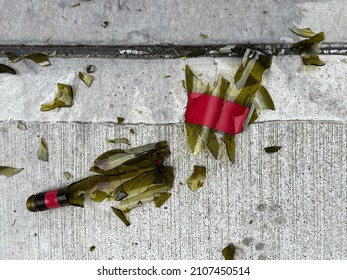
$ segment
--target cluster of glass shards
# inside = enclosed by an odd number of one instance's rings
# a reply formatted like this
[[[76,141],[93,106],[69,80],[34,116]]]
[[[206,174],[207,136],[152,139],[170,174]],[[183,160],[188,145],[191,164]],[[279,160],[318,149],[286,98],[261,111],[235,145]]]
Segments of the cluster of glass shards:
[[[237,71],[231,83],[220,74],[213,88],[208,84],[203,83],[191,70],[187,65],[185,69],[186,77],[186,87],[188,95],[188,103],[186,111],[186,129],[189,147],[192,153],[195,155],[199,154],[206,145],[215,158],[218,157],[220,145],[222,141],[225,143],[229,158],[233,163],[235,158],[235,134],[242,132],[242,130],[257,119],[259,111],[267,109],[275,109],[272,99],[268,92],[261,84],[264,72],[271,67],[271,57],[266,53],[261,50],[245,47],[242,62]]]
[[[120,202],[117,206],[112,208],[114,212],[126,225],[130,225],[127,215],[131,210],[144,203],[153,201],[156,207],[161,207],[171,195],[170,190],[172,189],[174,176],[172,166],[164,166],[164,161],[170,154],[170,150],[166,141],[161,141],[130,149],[114,149],[100,155],[94,162],[90,170],[99,174],[91,176],[72,184],[68,187],[69,193],[69,202],[74,205],[79,206],[83,206],[84,202],[87,197],[96,202],[100,202],[106,200]]]

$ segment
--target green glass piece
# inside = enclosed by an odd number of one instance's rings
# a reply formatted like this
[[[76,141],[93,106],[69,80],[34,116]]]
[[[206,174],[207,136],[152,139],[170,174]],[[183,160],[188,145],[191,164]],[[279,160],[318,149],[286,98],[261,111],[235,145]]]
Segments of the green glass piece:
[[[131,134],[136,134],[136,132],[134,128],[131,128],[130,131]]]
[[[92,83],[94,79],[94,77],[86,73],[81,72],[80,71],[78,75],[79,77],[87,86],[87,87],[91,87],[90,86]]]
[[[124,122],[124,118],[122,117],[117,117],[117,121],[119,125],[120,124]]]
[[[101,23],[101,26],[105,28],[107,28],[109,24],[109,22],[107,21],[105,21]]]
[[[168,193],[159,193],[154,194],[154,203],[156,207],[160,207],[170,198],[172,194],[167,192]]]
[[[250,119],[249,124],[249,125],[254,123],[258,118],[258,114],[256,110],[255,109]]]
[[[68,172],[63,172],[64,177],[68,180],[70,180],[74,177]]]
[[[117,139],[109,139],[105,140],[109,143],[114,144],[124,144],[131,145],[131,141],[130,143],[129,139],[125,138],[119,138]]]
[[[204,182],[206,178],[206,168],[202,166],[196,166],[195,164],[193,172],[186,182],[189,187],[192,191],[195,191],[200,188],[203,187]]]
[[[63,84],[59,84],[58,82],[57,87],[58,85],[58,91],[53,101],[41,105],[41,111],[47,111],[52,110],[56,108],[63,107],[72,107],[73,95],[72,87],[69,85]]]
[[[208,37],[208,35],[207,34],[203,34],[201,32],[199,36],[204,39],[207,39]]]
[[[261,51],[249,48],[248,47],[245,51],[242,62],[234,78],[234,85],[230,86],[228,90],[227,95],[228,100],[233,101],[236,103],[246,107],[250,104],[259,88],[262,81],[262,77],[265,71],[271,67],[271,57],[265,53]]]
[[[309,28],[296,29],[294,28],[292,29],[290,28],[291,31],[297,35],[302,36],[300,37],[310,38],[316,35],[316,33],[315,33]]]
[[[6,73],[15,75],[17,74],[15,70],[12,68],[6,65],[2,64],[0,64],[0,73]]]
[[[319,57],[318,55],[313,54],[311,55],[302,55],[302,59],[304,64],[307,65],[320,66],[324,66],[325,64]]]
[[[309,38],[298,42],[294,44],[289,48],[293,49],[297,49],[301,51],[310,51],[311,48],[315,45],[325,40],[325,36],[324,32],[321,32]]]
[[[278,152],[281,148],[281,146],[272,146],[264,148],[265,152],[268,153],[274,153]]]
[[[20,121],[18,121],[17,124],[17,128],[21,130],[27,130],[27,128],[24,122]]]
[[[42,66],[49,66],[52,64],[49,62],[49,58],[47,54],[43,53],[37,53],[29,54],[22,56],[21,57],[11,52],[5,52],[6,56],[8,57],[11,62],[16,62],[20,61],[24,59],[28,59],[31,60],[37,64],[41,65]]]
[[[6,166],[0,166],[0,175],[7,176],[5,177],[10,177],[22,171],[23,170],[25,169],[23,168],[17,168]]]
[[[222,250],[222,254],[223,254],[225,260],[234,260],[236,248],[235,248],[234,244],[230,243],[232,244],[230,244]]]
[[[96,67],[93,65],[87,65],[86,67],[86,71],[88,74],[93,73],[96,71]]]
[[[111,150],[99,156],[94,162],[90,170],[99,174],[107,175],[108,174],[117,174],[129,171],[138,170],[145,168],[152,168],[157,166],[158,160],[167,158],[170,154],[170,150],[166,141],[160,141],[162,142],[148,144],[140,147],[124,150],[119,149]]]
[[[270,95],[266,89],[261,84],[257,92],[254,97],[254,98],[252,102],[255,106],[255,107],[258,111],[268,109],[275,110],[275,107],[272,99]]]
[[[89,252],[93,252],[95,250],[95,246],[90,246],[89,250],[91,251]]]
[[[235,137],[231,135],[227,134],[224,134],[223,140],[226,146],[227,152],[229,159],[232,163],[235,163],[235,145],[236,147],[235,141]]]
[[[71,9],[72,8],[75,8],[80,6],[80,3],[72,3],[74,4],[70,4]]]
[[[48,161],[48,154],[47,145],[45,139],[41,138],[40,141],[39,147],[37,152],[38,158],[39,160],[44,161]]]
[[[164,78],[171,78],[171,75],[165,75]]]
[[[114,207],[111,207],[113,211],[123,222],[127,227],[128,225],[129,227],[130,223],[127,217],[125,216],[127,215],[120,210]]]

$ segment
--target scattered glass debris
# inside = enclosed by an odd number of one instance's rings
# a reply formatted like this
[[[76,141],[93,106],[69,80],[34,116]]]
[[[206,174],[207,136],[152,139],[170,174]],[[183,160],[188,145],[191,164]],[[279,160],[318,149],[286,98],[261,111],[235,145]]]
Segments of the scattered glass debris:
[[[124,144],[131,145],[131,141],[130,143],[129,139],[125,138],[118,138],[116,139],[109,139],[105,140],[109,143],[114,144]]]

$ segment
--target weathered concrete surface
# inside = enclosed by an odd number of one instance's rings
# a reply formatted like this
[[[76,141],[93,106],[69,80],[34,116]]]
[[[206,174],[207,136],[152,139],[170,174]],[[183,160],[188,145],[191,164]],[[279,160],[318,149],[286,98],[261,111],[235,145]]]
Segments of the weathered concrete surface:
[[[317,31],[326,31],[326,42],[347,42],[347,30],[343,27],[347,21],[347,9],[345,0],[331,0],[327,1],[313,0],[297,0],[293,1],[281,0],[271,0],[251,1],[237,0],[233,1],[217,0],[212,2],[208,0],[180,0],[176,1],[166,0],[159,1],[155,0],[142,1],[138,0],[101,0],[83,1],[79,7],[71,8],[71,4],[78,2],[69,0],[45,1],[0,0],[0,21],[2,25],[0,31],[1,44],[47,44],[83,44],[119,45],[142,44],[181,44],[185,45],[241,43],[268,43],[291,42],[299,39],[287,29],[293,27],[310,27]],[[100,25],[105,21],[109,21],[109,25],[106,29]],[[200,37],[200,33],[208,35],[207,40]]]
[[[346,180],[347,164],[346,151],[347,125],[339,123],[315,122],[274,122],[252,125],[249,130],[237,137],[237,159],[234,165],[230,164],[225,156],[216,161],[208,152],[195,158],[188,152],[183,125],[136,125],[137,135],[131,136],[128,130],[135,126],[121,125],[27,122],[28,130],[22,131],[16,128],[16,122],[0,122],[0,163],[25,168],[22,172],[10,178],[0,177],[0,237],[0,259],[222,259],[221,249],[232,241],[237,247],[236,259],[256,259],[265,257],[271,259],[347,259],[347,199]],[[95,156],[115,146],[106,143],[105,138],[129,136],[134,146],[167,138],[173,151],[168,163],[174,165],[176,177],[172,198],[161,208],[157,209],[152,205],[144,205],[130,214],[132,225],[127,228],[111,211],[109,202],[97,204],[87,201],[85,209],[71,207],[38,213],[30,213],[25,208],[25,200],[30,194],[70,184],[63,176],[64,171],[72,172],[75,181],[89,175],[88,170]],[[186,185],[180,185],[190,174],[195,163],[207,166],[208,178],[204,187],[194,194]],[[49,162],[42,162],[36,159],[39,136],[47,139],[50,156]],[[262,149],[270,145],[281,145],[282,149],[276,154],[266,154]],[[93,244],[96,248],[93,253],[88,250]]]
[[[240,63],[241,58],[204,58],[157,60],[88,59],[76,58],[69,59],[51,59],[52,63],[51,67],[42,67],[27,61],[11,64],[20,73],[16,75],[0,74],[0,120],[55,121],[114,122],[118,116],[124,117],[126,123],[143,123],[150,124],[183,123],[185,107],[187,102],[186,92],[181,83],[185,78],[183,69],[186,64],[191,65],[193,71],[205,81],[213,83],[220,72],[231,81]],[[320,56],[327,64],[323,67],[312,67],[304,66],[299,56],[274,57],[272,69],[264,76],[264,85],[269,91],[274,100],[277,110],[264,112],[258,121],[287,120],[324,120],[347,121],[347,101],[346,97],[347,87],[345,80],[347,69],[346,56]],[[65,108],[48,112],[40,112],[40,105],[53,100],[57,87],[57,82],[72,84],[75,91],[74,105],[70,108]],[[77,76],[78,71],[83,71],[87,64],[94,64],[98,70],[94,73],[95,80],[89,89]],[[8,63],[7,59],[1,58],[0,63]],[[170,75],[169,79],[164,77]]]

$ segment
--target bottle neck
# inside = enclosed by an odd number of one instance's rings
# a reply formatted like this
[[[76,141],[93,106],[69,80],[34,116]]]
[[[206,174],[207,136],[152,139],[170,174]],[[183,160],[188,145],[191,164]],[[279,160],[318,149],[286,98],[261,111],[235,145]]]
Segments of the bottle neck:
[[[64,188],[58,189],[45,192],[42,192],[35,195],[30,196],[27,200],[26,205],[27,209],[32,212],[43,211],[51,209],[58,208],[71,205],[71,204],[68,199],[68,188],[66,187]]]

